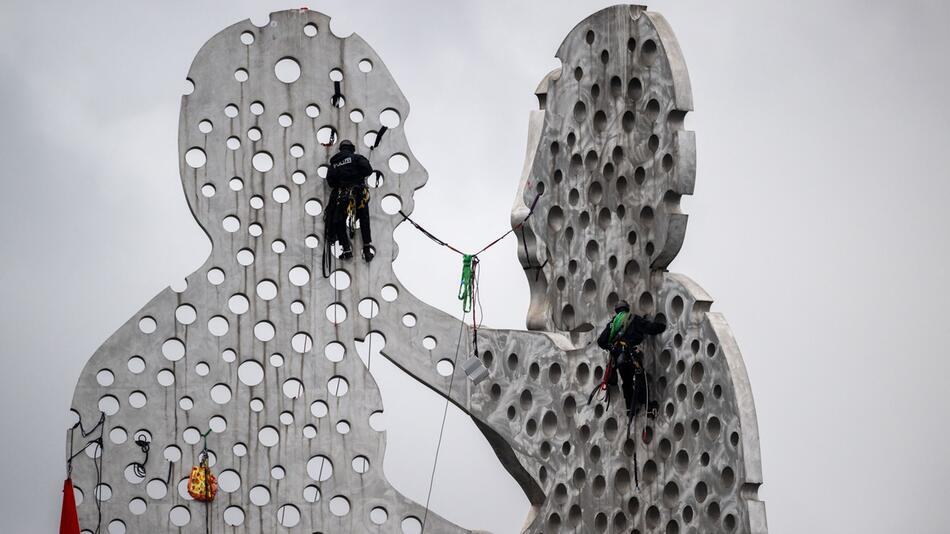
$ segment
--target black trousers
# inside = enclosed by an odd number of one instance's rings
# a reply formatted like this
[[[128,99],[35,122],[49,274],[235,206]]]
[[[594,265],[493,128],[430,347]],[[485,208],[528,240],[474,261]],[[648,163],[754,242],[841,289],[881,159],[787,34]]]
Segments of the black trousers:
[[[352,251],[352,247],[347,226],[347,206],[349,202],[348,191],[335,189],[331,194],[331,204],[328,211],[328,229],[327,240],[331,243],[338,242],[344,251]],[[367,204],[355,210],[355,217],[359,224],[363,245],[369,245],[372,241],[369,210]],[[351,194],[362,196],[362,191],[356,191]]]
[[[621,387],[629,417],[634,417],[647,402],[647,384],[646,375],[642,368],[642,359],[632,354],[622,353],[615,357],[616,370],[621,382]]]

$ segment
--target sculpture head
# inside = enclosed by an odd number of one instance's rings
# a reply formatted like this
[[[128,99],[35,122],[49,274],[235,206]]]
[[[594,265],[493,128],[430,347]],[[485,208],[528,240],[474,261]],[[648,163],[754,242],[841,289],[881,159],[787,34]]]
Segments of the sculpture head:
[[[629,299],[637,313],[654,313],[654,295],[650,292],[651,274],[668,266],[680,249],[685,235],[686,217],[678,208],[681,195],[692,193],[695,174],[695,150],[693,133],[683,129],[683,118],[693,105],[685,62],[670,28],[663,17],[640,6],[613,6],[587,18],[570,32],[557,51],[562,66],[545,77],[537,91],[541,110],[532,115],[526,166],[512,222],[522,221],[535,194],[543,192],[533,216],[528,220],[519,252],[532,290],[527,327],[537,330],[571,330],[584,322],[604,322],[621,299]]]
[[[387,521],[418,526],[427,512],[392,489],[382,471],[385,436],[374,422],[383,411],[379,389],[357,350],[380,351],[387,331],[395,347],[449,338],[396,281],[390,263],[397,253],[391,235],[401,210],[411,213],[413,192],[427,181],[425,170],[413,159],[400,126],[408,112],[407,102],[375,52],[356,34],[343,39],[330,33],[328,16],[305,10],[275,12],[262,28],[244,20],[216,34],[200,49],[187,75],[194,89],[182,98],[179,124],[180,176],[191,211],[213,241],[208,262],[175,287],[165,289],[119,328],[87,362],[76,389],[72,407],[86,425],[105,412],[107,429],[129,429],[129,435],[148,435],[156,454],[143,472],[125,470],[143,453],[125,438],[104,444],[102,478],[88,461],[72,471],[80,492],[108,494],[100,509],[91,499],[79,507],[83,524],[95,524],[100,514],[110,530],[204,532],[204,515],[250,532],[271,532],[280,527],[329,532],[365,532]],[[340,148],[341,139],[350,139],[383,175],[373,182],[371,213],[379,261],[340,264],[327,281],[314,274],[323,249],[323,202],[329,196],[324,178],[330,156]],[[224,494],[209,508],[198,508],[175,490],[202,449],[201,434],[210,428],[208,439]],[[461,532],[435,513],[427,516],[434,532]],[[411,309],[419,316],[420,327],[410,330],[399,319]],[[432,370],[430,381],[448,382]]]
[[[273,13],[267,25],[259,28],[246,19],[214,35],[198,52],[187,75],[195,89],[182,98],[179,128],[180,170],[186,197],[197,220],[216,244],[214,254],[226,253],[231,248],[263,255],[272,246],[306,266],[319,262],[323,236],[322,209],[327,193],[324,179],[329,159],[335,151],[356,145],[382,175],[380,182],[372,181],[372,224],[377,235],[387,235],[401,218],[394,211],[412,212],[412,193],[426,182],[426,172],[413,157],[400,126],[410,111],[406,99],[372,48],[356,34],[340,39],[329,30],[329,17],[313,11],[290,10]],[[387,259],[396,255],[390,239],[378,239],[378,253]],[[383,125],[388,128],[376,147],[376,138]]]

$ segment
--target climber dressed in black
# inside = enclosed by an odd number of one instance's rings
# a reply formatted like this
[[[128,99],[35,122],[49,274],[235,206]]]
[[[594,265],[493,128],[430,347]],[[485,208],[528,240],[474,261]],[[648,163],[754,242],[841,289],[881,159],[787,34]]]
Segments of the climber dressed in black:
[[[647,336],[661,334],[666,328],[666,324],[631,313],[628,302],[621,301],[615,309],[615,314],[598,338],[598,345],[609,352],[608,364],[602,384],[603,389],[616,384],[618,374],[622,382],[621,386],[624,396],[628,417],[632,419],[647,402],[647,383],[642,354],[639,346]],[[651,407],[652,415],[655,415],[655,408]],[[591,399],[597,390],[591,393]]]
[[[341,259],[347,260],[352,258],[351,232],[358,221],[362,237],[363,247],[363,257],[366,262],[373,260],[374,253],[371,243],[370,217],[368,208],[369,194],[364,180],[374,172],[366,157],[356,153],[354,144],[347,139],[340,142],[339,152],[330,159],[327,175],[327,182],[332,188],[328,205],[325,215],[326,240],[328,246],[337,241],[342,249]]]

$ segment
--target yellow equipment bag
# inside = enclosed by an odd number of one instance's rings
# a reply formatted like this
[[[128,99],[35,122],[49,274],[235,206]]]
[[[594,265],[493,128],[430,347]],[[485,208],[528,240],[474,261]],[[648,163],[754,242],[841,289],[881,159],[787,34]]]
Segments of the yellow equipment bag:
[[[217,481],[208,464],[207,454],[202,453],[199,460],[199,465],[192,468],[187,488],[189,495],[197,501],[206,502],[213,501],[218,489]]]

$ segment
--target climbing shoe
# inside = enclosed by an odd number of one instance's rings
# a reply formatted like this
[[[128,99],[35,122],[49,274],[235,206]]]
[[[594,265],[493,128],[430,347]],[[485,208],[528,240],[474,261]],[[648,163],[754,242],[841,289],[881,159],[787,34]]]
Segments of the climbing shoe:
[[[367,262],[372,261],[375,255],[375,253],[370,245],[364,245],[363,250],[363,259]]]
[[[352,250],[344,250],[340,256],[340,259],[344,260],[348,260],[353,258],[353,255]]]

